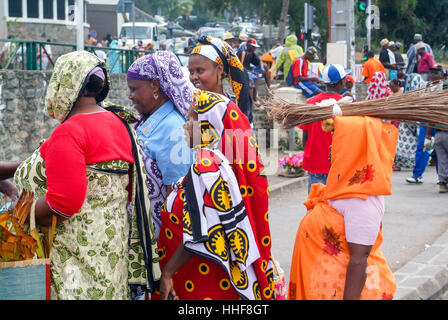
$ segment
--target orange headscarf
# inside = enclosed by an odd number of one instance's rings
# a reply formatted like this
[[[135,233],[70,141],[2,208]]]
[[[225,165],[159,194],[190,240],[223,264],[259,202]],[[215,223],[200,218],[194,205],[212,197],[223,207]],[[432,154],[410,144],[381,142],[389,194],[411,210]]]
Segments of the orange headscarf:
[[[334,131],[331,155],[331,168],[329,172],[325,194],[326,200],[333,200],[347,198],[360,198],[365,200],[369,195],[391,195],[392,167],[394,160],[398,135],[398,129],[391,124],[384,122],[380,119],[369,117],[349,117],[343,116],[334,118]]]

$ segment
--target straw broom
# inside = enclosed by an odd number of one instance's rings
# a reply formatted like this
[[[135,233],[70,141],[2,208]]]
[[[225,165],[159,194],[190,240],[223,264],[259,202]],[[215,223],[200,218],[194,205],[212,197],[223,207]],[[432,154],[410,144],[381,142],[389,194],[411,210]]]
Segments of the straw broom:
[[[430,91],[435,89],[433,87],[411,91],[402,95],[388,97],[380,99],[338,104],[342,110],[343,116],[367,116],[380,118],[386,120],[410,123],[424,125],[430,127],[439,126],[448,127],[448,90],[444,90]],[[269,117],[281,124],[283,128],[287,129],[302,125],[333,118],[333,106],[320,106],[305,104],[290,103],[280,98],[271,98],[266,102]]]

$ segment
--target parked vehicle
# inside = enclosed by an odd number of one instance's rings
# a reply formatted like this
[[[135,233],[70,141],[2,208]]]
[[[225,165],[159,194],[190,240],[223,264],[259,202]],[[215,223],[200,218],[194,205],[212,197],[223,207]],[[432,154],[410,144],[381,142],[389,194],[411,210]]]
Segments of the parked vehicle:
[[[221,28],[202,27],[198,30],[198,38],[202,37],[203,36],[216,37],[214,38],[224,39],[225,37],[225,29]]]
[[[195,37],[196,35],[194,32],[187,30],[178,24],[174,22],[173,33],[173,37],[177,38],[180,37]],[[164,40],[169,38],[169,31],[167,27],[167,23],[163,23],[158,25],[160,37],[160,41],[164,41]]]
[[[232,33],[235,36],[239,36],[239,34],[243,32],[247,34],[248,34],[249,37],[255,38],[260,46],[263,46],[264,40],[264,35],[260,27],[254,25],[250,23],[240,23],[238,26],[231,28],[228,32]]]
[[[159,34],[158,27],[157,23],[153,22],[135,22],[135,28],[133,28],[133,22],[122,23],[120,34],[121,40],[124,36],[126,39],[126,44],[131,48],[134,44],[134,35],[135,37],[135,45],[140,40],[146,45],[151,42],[154,46],[155,50],[159,48],[159,40],[158,38]]]
[[[204,24],[204,27],[221,28],[223,28],[226,32],[232,28],[234,26],[230,23],[226,22],[208,22]]]

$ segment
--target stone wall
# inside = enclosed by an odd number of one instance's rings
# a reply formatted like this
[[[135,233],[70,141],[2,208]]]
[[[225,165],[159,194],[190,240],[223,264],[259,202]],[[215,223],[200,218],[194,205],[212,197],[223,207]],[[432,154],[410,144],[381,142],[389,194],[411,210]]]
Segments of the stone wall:
[[[39,146],[39,142],[43,139],[47,139],[59,123],[45,115],[44,106],[46,88],[52,72],[38,71],[0,71],[0,160],[19,160],[24,159],[28,156]],[[107,99],[121,105],[131,105],[128,95],[127,83],[125,74],[111,74],[111,90]],[[255,136],[260,139],[259,135],[264,133],[266,138],[265,143],[268,148],[270,145],[270,131],[274,126],[272,120],[267,118],[267,110],[262,107],[253,107]],[[355,84],[357,100],[364,100],[367,86],[362,84]],[[261,101],[269,96],[263,81],[259,81],[258,92]],[[263,128],[267,131],[259,131]]]
[[[49,39],[53,42],[68,44],[76,43],[76,26],[67,24],[37,23],[20,22],[16,24],[10,24],[7,31],[8,35],[15,35],[18,39],[23,40],[46,41]],[[85,27],[84,30],[85,39],[87,39],[87,35],[89,31],[87,27]]]
[[[22,160],[29,156],[39,145],[40,141],[49,137],[59,122],[50,118],[45,113],[45,96],[47,85],[51,76],[51,72],[41,71],[4,71],[0,72],[0,160]],[[130,106],[131,102],[128,98],[128,88],[125,74],[111,74],[111,89],[107,100],[122,105]],[[253,115],[254,115],[255,136],[258,137],[258,130],[273,128],[273,122],[267,118],[265,109],[261,107],[254,107]],[[264,83],[260,82],[259,92],[260,98],[266,97],[267,93],[263,87]],[[270,141],[270,131],[266,130],[266,143],[269,148]]]
[[[51,76],[51,72],[31,71],[0,71],[0,160],[22,160],[29,156],[39,145],[40,141],[49,137],[58,123],[57,121],[48,117],[45,113],[45,96],[47,85]],[[112,89],[108,98],[115,103],[120,104],[129,105],[126,77],[124,74],[111,74]]]

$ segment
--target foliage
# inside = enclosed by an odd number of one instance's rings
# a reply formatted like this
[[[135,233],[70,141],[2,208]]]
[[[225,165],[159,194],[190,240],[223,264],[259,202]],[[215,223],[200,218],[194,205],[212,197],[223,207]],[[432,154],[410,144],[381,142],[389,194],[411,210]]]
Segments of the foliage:
[[[446,42],[445,36],[448,32],[448,0],[372,0],[372,4],[379,7],[381,28],[377,30],[372,30],[372,45],[377,48],[381,39],[386,37],[391,40],[403,42],[406,50],[412,41],[414,33],[421,33],[425,42],[429,43],[434,47],[439,47]],[[239,16],[259,19],[263,23],[278,25],[282,5],[280,0],[146,0],[136,0],[136,5],[151,14],[156,14],[158,8],[162,8],[162,14],[167,17],[174,17],[190,14],[201,18],[201,22],[207,20],[212,21],[214,17],[224,17],[224,12],[228,12],[230,21]],[[289,9],[289,22],[290,32],[299,35],[303,26],[304,16],[304,3],[307,2],[317,8],[315,23],[321,36],[318,43],[311,43],[325,50],[328,37],[328,15],[327,0],[290,0]],[[365,26],[366,14],[356,10],[356,37],[366,37],[366,30]],[[322,52],[323,57],[326,52]]]
[[[193,1],[189,0],[136,0],[135,3],[136,7],[137,7],[148,13],[152,15],[157,15],[160,7],[162,11],[162,15],[169,19],[174,19],[180,16],[190,15],[193,8]]]

